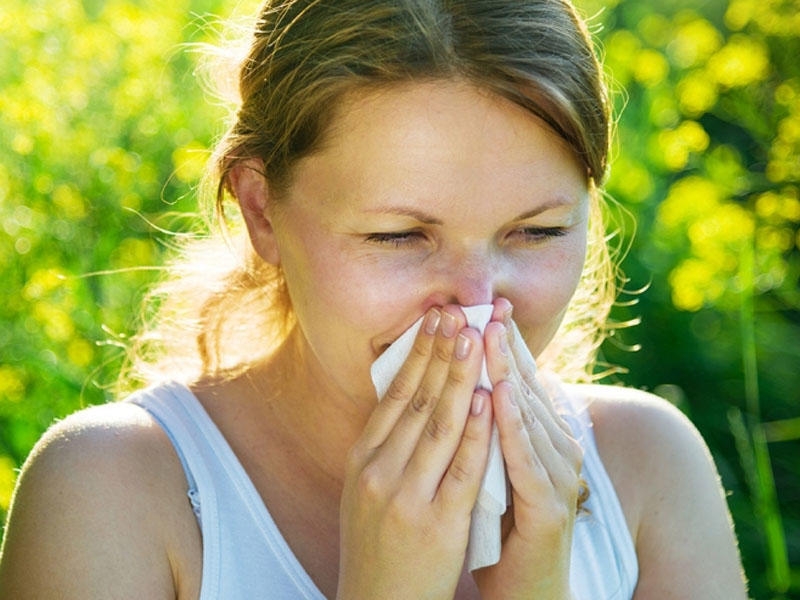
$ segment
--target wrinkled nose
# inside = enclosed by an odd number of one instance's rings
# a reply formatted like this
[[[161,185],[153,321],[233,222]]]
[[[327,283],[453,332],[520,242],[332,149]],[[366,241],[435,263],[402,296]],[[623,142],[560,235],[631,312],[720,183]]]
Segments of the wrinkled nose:
[[[435,303],[440,304],[458,304],[464,306],[470,306],[490,303],[501,293],[502,279],[502,270],[492,255],[488,253],[474,253],[467,255],[461,255],[450,260],[442,267],[438,276]]]

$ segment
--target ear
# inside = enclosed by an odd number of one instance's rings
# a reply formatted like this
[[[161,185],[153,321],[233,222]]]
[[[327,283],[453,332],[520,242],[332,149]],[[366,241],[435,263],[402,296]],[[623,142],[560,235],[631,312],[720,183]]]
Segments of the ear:
[[[249,159],[236,164],[229,173],[229,181],[231,190],[239,205],[245,221],[251,243],[259,256],[268,263],[278,265],[280,261],[279,253],[272,222],[270,192],[262,161],[258,159]]]

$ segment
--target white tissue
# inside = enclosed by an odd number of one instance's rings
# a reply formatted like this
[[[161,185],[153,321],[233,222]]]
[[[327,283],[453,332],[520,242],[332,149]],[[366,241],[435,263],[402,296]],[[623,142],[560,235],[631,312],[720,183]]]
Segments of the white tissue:
[[[508,493],[503,458],[500,448],[497,427],[493,424],[487,467],[485,471],[477,501],[472,513],[469,544],[467,551],[467,566],[470,571],[497,563],[500,559],[501,541],[500,519],[506,509]],[[371,366],[371,376],[379,398],[384,396],[390,384],[407,358],[422,322],[422,317],[400,336]],[[469,326],[479,330],[483,335],[486,324],[490,321],[493,310],[493,305],[479,305],[463,308]],[[491,391],[492,387],[489,379],[485,359],[477,387]]]

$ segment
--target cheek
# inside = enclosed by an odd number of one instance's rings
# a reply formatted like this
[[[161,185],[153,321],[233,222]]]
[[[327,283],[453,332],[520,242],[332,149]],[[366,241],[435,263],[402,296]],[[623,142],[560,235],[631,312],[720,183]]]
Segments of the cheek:
[[[329,254],[315,263],[305,294],[305,306],[298,308],[298,317],[312,351],[339,387],[353,397],[366,397],[375,393],[369,371],[370,366],[385,346],[390,343],[420,316],[418,293],[419,287],[418,273],[410,269],[400,270],[386,268],[381,262],[330,258]]]
[[[346,258],[344,254],[337,256],[333,252],[319,257],[309,271],[307,296],[316,304],[325,305],[329,311],[340,314],[350,328],[368,331],[387,326],[386,320],[407,304],[414,288],[411,274],[407,271],[399,272],[386,269],[377,263]]]
[[[359,363],[373,359],[374,342],[385,339],[384,331],[398,329],[397,321],[408,325],[418,314],[408,314],[413,303],[414,287],[410,270],[392,269],[380,262],[353,255],[352,250],[334,245],[314,246],[314,239],[307,239],[298,251],[286,256],[283,265],[289,291],[297,318],[309,342],[326,361],[348,359]]]
[[[557,331],[579,282],[583,267],[585,246],[578,242],[574,247],[542,257],[535,265],[523,270],[516,283],[511,285],[507,297],[514,307],[513,318],[535,357],[545,348]]]

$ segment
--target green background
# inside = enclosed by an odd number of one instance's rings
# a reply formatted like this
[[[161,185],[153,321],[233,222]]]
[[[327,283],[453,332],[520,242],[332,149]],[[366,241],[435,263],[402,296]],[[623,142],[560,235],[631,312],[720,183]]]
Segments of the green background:
[[[684,409],[705,436],[722,474],[754,598],[800,598],[800,192],[800,4],[797,0],[683,1],[581,0],[613,80],[619,127],[608,191],[616,201],[612,214],[619,225],[615,243],[627,252],[623,267],[629,280],[614,315],[621,327],[603,348],[603,361],[625,368],[607,379],[657,392]],[[193,228],[194,189],[213,140],[222,132],[226,111],[219,101],[209,101],[196,76],[198,55],[185,44],[216,40],[221,17],[250,14],[258,3],[217,0],[124,1],[118,0],[5,0],[0,16],[0,422],[0,519],[6,514],[17,468],[48,424],[82,406],[109,400],[126,340],[135,325],[139,298],[157,275],[172,232]]]

